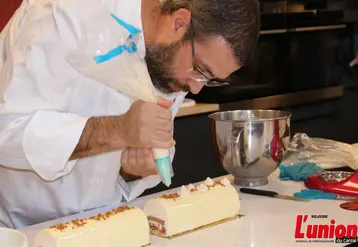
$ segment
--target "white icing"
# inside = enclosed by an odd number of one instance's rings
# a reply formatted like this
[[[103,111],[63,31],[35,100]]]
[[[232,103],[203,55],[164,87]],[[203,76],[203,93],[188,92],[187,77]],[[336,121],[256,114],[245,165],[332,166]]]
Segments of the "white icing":
[[[190,184],[187,186],[189,190],[193,190],[194,189],[195,191],[195,187],[191,184]]]
[[[213,186],[214,185],[214,181],[208,177],[205,181],[204,184],[207,186]]]
[[[225,186],[231,186],[231,183],[226,177],[224,178],[219,182]]]
[[[184,197],[189,196],[190,192],[190,190],[183,185],[183,187],[182,185],[178,193],[181,197]]]
[[[201,192],[204,192],[208,191],[208,187],[204,184],[203,183],[199,184],[196,188],[197,190]]]

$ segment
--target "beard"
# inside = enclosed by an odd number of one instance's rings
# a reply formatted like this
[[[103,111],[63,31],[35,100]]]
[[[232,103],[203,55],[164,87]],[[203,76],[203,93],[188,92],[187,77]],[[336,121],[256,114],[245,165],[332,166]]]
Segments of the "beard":
[[[190,88],[186,85],[181,85],[178,80],[174,76],[171,67],[173,63],[174,56],[179,49],[182,45],[182,41],[176,43],[168,45],[146,44],[146,54],[145,59],[150,77],[151,77],[154,87],[158,90],[165,94],[173,93],[175,91],[169,85],[174,85],[180,89],[185,92],[189,92]]]

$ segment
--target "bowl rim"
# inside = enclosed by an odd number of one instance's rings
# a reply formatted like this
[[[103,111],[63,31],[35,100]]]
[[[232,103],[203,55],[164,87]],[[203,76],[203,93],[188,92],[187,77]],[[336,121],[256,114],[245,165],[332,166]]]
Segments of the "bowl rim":
[[[216,122],[264,122],[280,120],[289,119],[292,117],[292,113],[288,111],[280,110],[260,109],[239,109],[241,110],[237,110],[219,111],[215,112],[208,115],[208,118]],[[268,112],[275,112],[282,113],[284,116],[273,118],[275,117],[270,118],[260,119],[255,119],[235,120],[220,120],[215,117],[223,113],[245,112],[249,112],[247,111],[254,112],[259,112],[263,111]]]
[[[26,245],[27,243],[27,238],[26,234],[25,234],[22,232],[16,229],[8,228],[4,227],[0,227],[0,236],[3,233],[16,237],[21,237],[23,240]]]

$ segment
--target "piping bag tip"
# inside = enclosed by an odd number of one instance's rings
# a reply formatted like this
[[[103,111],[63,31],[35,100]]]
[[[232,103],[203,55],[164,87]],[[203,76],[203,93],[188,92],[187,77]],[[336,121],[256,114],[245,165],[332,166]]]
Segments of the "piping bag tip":
[[[155,160],[157,170],[161,178],[161,180],[168,188],[171,184],[171,165],[170,158],[168,157],[163,157]]]

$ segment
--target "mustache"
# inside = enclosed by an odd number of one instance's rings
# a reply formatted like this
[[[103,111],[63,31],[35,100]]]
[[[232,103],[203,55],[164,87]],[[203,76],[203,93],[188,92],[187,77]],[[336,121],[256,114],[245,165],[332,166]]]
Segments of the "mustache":
[[[176,87],[180,88],[183,92],[190,92],[190,86],[187,84],[183,84],[183,85],[178,82],[179,81],[174,80],[170,82],[172,84]]]

